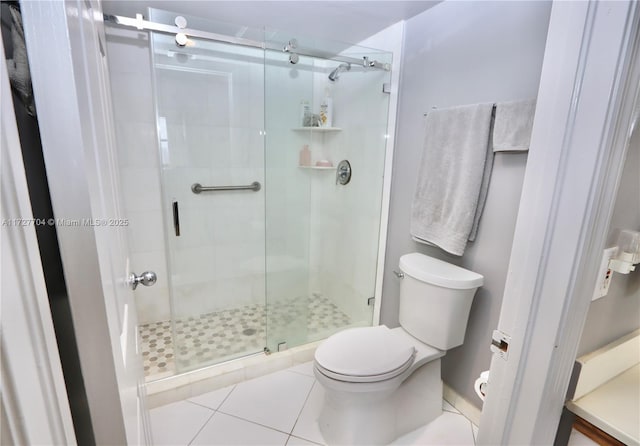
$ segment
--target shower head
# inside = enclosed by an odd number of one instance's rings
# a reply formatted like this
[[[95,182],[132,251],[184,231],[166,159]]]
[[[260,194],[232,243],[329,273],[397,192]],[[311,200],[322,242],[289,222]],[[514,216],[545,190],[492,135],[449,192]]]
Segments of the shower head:
[[[342,63],[330,73],[328,77],[330,81],[332,81],[333,82],[337,80],[341,72],[345,71],[349,71],[351,69],[351,65],[346,63]]]

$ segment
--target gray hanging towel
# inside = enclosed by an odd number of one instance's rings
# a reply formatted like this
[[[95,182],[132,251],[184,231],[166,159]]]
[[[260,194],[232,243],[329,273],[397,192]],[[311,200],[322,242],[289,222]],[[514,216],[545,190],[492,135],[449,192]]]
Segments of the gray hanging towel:
[[[488,156],[493,107],[492,103],[431,110],[426,117],[424,149],[421,163],[419,167],[418,181],[412,205],[410,228],[411,236],[417,241],[435,245],[454,255],[463,255],[467,242],[474,234],[474,221],[476,227],[483,204],[490,175],[493,157]]]
[[[499,103],[496,106],[495,120],[493,134],[493,152],[521,152],[528,151],[529,149],[536,104],[536,99]]]

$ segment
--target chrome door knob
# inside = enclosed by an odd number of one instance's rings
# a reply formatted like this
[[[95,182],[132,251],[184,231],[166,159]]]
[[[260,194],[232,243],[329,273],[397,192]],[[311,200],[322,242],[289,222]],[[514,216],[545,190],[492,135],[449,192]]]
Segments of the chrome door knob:
[[[157,280],[157,276],[155,272],[151,271],[145,271],[139,276],[132,272],[129,277],[129,284],[132,290],[135,290],[139,284],[146,286],[151,286],[155,284]]]

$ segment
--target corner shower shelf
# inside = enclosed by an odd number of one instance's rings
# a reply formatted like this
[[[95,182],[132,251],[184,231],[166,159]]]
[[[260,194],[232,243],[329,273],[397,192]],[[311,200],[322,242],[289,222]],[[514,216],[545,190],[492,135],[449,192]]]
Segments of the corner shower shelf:
[[[342,129],[337,127],[296,127],[298,128],[293,128],[292,130],[297,131],[301,131],[320,132],[335,132],[342,131]]]

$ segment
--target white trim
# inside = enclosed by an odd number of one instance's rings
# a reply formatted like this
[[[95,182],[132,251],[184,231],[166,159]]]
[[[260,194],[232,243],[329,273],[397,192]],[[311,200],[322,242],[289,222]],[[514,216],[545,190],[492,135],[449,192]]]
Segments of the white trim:
[[[114,134],[111,122],[110,95],[106,74],[104,37],[101,20],[103,16],[98,0],[23,1],[22,11],[45,163],[53,209],[57,218],[80,221],[121,218],[114,158]],[[148,444],[142,370],[135,346],[135,315],[132,292],[126,287],[127,269],[125,227],[98,225],[59,225],[57,232],[79,355],[96,444]],[[122,331],[129,333],[127,352],[121,350]]]
[[[397,122],[397,112],[400,84],[400,78],[403,54],[402,53],[405,29],[405,21],[400,21],[359,43],[359,46],[375,47],[382,50],[393,52],[391,79],[391,89],[388,112],[386,150],[383,177],[383,188],[381,200],[381,207],[378,246],[378,252],[374,293],[375,300],[373,312],[372,325],[379,325],[381,312],[383,283],[388,231],[393,163]],[[383,45],[379,38],[390,33],[399,33],[398,44],[393,47]]]
[[[1,407],[9,432],[3,433],[3,440],[11,439],[16,444],[75,444],[76,440],[50,311],[35,231],[20,146],[2,41],[0,36],[1,147],[0,161],[2,190],[1,213],[2,219],[0,240],[2,281],[1,345],[0,350],[2,356],[0,376],[2,381],[2,398]],[[20,219],[28,224],[13,226],[8,224],[10,219]]]
[[[630,126],[632,105],[635,88],[631,92],[624,86],[639,80],[637,74],[627,79],[632,47],[637,32],[638,8],[634,2],[554,2],[552,10],[530,150],[498,330],[511,336],[508,361],[493,355],[489,382],[499,383],[487,395],[481,420],[478,444],[552,444],[554,439],[597,272],[624,158],[626,131]],[[612,141],[615,129],[623,128],[623,134]]]

